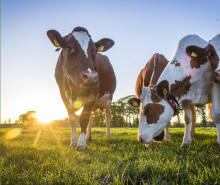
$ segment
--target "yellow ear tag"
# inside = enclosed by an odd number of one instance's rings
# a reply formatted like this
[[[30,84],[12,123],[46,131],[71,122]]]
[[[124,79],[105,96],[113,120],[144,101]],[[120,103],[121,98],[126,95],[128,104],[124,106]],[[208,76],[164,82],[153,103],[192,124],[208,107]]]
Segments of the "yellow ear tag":
[[[197,55],[194,51],[193,53],[192,51],[191,56],[196,57],[197,57]]]
[[[133,102],[133,106],[136,107],[138,107],[138,103],[137,102]]]
[[[57,40],[56,41],[56,37],[54,40],[54,44],[58,47],[60,47],[60,46]]]
[[[166,89],[162,87],[163,91],[163,94],[166,95],[167,94],[167,90]]]
[[[103,51],[104,50],[104,46],[102,44],[99,48],[98,46],[98,51]]]

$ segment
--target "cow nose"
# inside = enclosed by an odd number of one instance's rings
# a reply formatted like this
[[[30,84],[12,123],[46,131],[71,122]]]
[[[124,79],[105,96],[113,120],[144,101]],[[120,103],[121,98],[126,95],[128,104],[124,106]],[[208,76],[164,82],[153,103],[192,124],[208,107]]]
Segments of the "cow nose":
[[[143,141],[142,138],[139,136],[138,135],[138,140],[142,145]]]
[[[92,73],[88,72],[81,72],[81,79],[83,80],[83,84],[88,85],[97,85],[98,83],[98,74],[95,72],[90,72]]]

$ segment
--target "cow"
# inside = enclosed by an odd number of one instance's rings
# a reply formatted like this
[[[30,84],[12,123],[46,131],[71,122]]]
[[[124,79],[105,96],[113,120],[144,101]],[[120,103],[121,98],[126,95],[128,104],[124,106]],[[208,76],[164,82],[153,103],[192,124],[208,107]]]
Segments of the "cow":
[[[145,66],[140,72],[136,81],[135,89],[135,93],[137,98],[140,99],[142,91],[143,88],[149,86],[154,86],[154,84],[156,84],[160,76],[166,67],[169,62],[164,56],[164,55],[156,53],[150,59]],[[165,136],[163,131],[158,135],[155,138],[154,136],[154,140],[159,141],[161,141],[163,138],[164,136],[165,141],[171,141],[168,129],[169,128],[169,124],[167,124],[165,131]],[[196,111],[195,106],[190,104],[190,110],[191,108],[193,118],[191,128],[191,134],[193,138],[195,135],[195,129],[196,115]],[[138,108],[137,103],[135,103],[136,98],[132,98],[127,102],[131,105],[136,108]],[[139,137],[139,142],[143,142],[142,141]],[[185,111],[183,111],[184,113],[184,117],[185,115]]]
[[[211,50],[207,50],[205,49],[209,49],[207,48],[209,47],[205,48],[204,47],[205,51],[203,50],[203,52],[207,52],[207,51],[211,53],[209,54],[212,55],[215,57],[215,61],[213,63],[212,61],[212,66],[215,71],[214,72],[214,80],[217,84],[218,81],[220,84],[220,34],[217,35],[213,38],[212,39],[211,41],[210,39],[209,46]]]
[[[154,137],[160,134],[174,115],[179,114],[176,108],[177,104],[181,102],[184,110],[185,110],[185,131],[183,141],[181,147],[185,147],[191,145],[191,141],[190,124],[193,118],[191,109],[190,108],[190,103],[198,107],[202,107],[208,103],[212,104],[211,113],[212,118],[216,125],[218,135],[217,140],[220,145],[220,88],[218,83],[214,83],[213,78],[213,66],[216,61],[216,55],[212,53],[212,49],[211,45],[197,35],[188,35],[181,39],[178,44],[173,58],[169,63],[159,78],[157,83],[150,87],[144,87],[142,90],[140,99],[137,98],[132,102],[140,108],[140,113],[139,138],[144,144],[148,144],[152,142]],[[205,47],[208,52],[203,52]],[[210,95],[210,102],[208,100]]]
[[[71,33],[63,37],[62,37],[58,31],[52,30],[47,31],[47,35],[49,39],[56,48],[56,51],[62,49],[59,56],[55,70],[55,78],[59,88],[61,97],[67,110],[69,122],[71,129],[71,141],[70,146],[77,146],[75,150],[80,151],[86,150],[86,140],[91,140],[92,113],[98,109],[105,110],[106,115],[107,129],[106,136],[111,138],[110,131],[111,107],[111,103],[116,86],[116,77],[112,66],[107,56],[103,55],[100,53],[108,50],[114,45],[114,41],[106,37],[94,43],[88,30],[82,27],[75,27]],[[81,129],[79,140],[76,131],[76,127],[78,123],[75,112],[81,108],[83,107],[79,120]],[[88,127],[88,131],[86,135],[87,125]]]

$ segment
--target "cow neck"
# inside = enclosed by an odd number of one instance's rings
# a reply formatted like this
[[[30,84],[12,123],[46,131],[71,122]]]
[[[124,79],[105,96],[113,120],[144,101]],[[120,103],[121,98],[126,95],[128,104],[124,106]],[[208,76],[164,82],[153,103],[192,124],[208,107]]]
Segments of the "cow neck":
[[[176,98],[170,93],[167,93],[166,96],[165,94],[163,98],[168,102],[169,106],[170,105],[174,112],[173,116],[175,116],[179,114],[179,111],[177,110],[178,102]],[[152,89],[157,88],[157,84],[156,84],[152,87],[150,88]]]
[[[63,49],[61,52],[61,61],[63,74],[65,75],[68,85],[68,86],[70,90],[70,94],[71,96],[70,96],[72,100],[72,94],[74,94],[71,92],[73,91],[72,88],[74,86],[78,87],[77,86],[74,82],[70,77],[70,76],[66,70],[65,69],[63,65]],[[71,84],[72,82],[72,86]]]

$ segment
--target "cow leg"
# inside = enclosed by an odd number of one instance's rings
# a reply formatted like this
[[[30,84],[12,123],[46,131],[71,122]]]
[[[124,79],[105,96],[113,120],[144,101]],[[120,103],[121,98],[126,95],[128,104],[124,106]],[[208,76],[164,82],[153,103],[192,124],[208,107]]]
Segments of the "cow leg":
[[[71,128],[71,142],[70,146],[73,147],[71,146],[76,146],[78,141],[78,138],[76,130],[77,122],[78,124],[77,118],[75,112],[69,115],[69,121]]]
[[[182,101],[182,106],[184,110],[183,113],[184,111],[185,127],[185,131],[182,145],[180,146],[182,147],[186,147],[190,145],[191,145],[192,140],[191,139],[190,123],[192,122],[192,111],[190,105],[191,104],[187,101]]]
[[[169,123],[168,123],[165,129],[165,136],[164,137],[165,141],[171,141],[169,131]]]
[[[90,115],[88,127],[87,131],[86,138],[87,141],[91,141],[91,129],[93,122],[92,112],[91,111]]]
[[[110,128],[111,114],[111,100],[108,100],[107,106],[105,111],[106,123],[107,124],[106,137],[109,138],[111,137]]]
[[[196,109],[194,105],[190,104],[190,106],[192,113],[192,117],[191,132],[191,136],[192,138],[195,137],[195,131],[196,117]]]
[[[81,132],[77,145],[76,149],[74,150],[78,151],[82,151],[86,150],[86,131],[89,120],[90,115],[91,111],[91,106],[87,104],[88,105],[85,105],[82,112],[80,116],[80,120]]]
[[[211,99],[212,103],[211,110],[211,116],[213,120],[216,125],[217,133],[218,136],[217,137],[218,142],[220,145],[220,83],[213,83],[213,85],[211,93]]]

